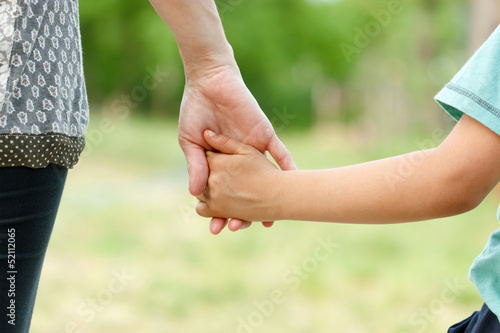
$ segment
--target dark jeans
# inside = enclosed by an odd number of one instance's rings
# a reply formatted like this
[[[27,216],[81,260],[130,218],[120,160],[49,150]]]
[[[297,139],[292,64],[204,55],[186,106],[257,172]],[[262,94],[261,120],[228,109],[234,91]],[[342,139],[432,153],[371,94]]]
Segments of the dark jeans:
[[[41,271],[44,258],[51,234],[67,174],[66,168],[50,164],[47,168],[35,169],[23,167],[8,167],[0,168],[0,333],[27,333],[29,329]]]
[[[448,333],[500,333],[500,323],[498,317],[490,310],[486,304],[484,304],[481,310],[475,312],[468,318],[456,324],[449,328]]]

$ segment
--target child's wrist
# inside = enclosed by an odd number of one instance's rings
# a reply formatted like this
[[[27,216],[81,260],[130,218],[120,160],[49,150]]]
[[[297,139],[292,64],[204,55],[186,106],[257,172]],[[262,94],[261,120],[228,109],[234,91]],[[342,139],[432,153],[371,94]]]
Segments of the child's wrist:
[[[290,190],[286,183],[289,181],[290,171],[281,171],[281,170],[275,174],[273,182],[269,192],[269,199],[271,203],[273,203],[270,207],[270,213],[269,211],[270,220],[283,220],[289,218],[290,205],[289,200],[290,196],[289,192]]]

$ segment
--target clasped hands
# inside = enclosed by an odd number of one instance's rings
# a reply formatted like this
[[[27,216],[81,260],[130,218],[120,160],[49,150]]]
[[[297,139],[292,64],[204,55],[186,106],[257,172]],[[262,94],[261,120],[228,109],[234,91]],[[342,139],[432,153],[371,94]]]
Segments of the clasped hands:
[[[279,193],[275,184],[279,179],[281,172],[267,157],[252,146],[246,145],[226,136],[208,130],[204,132],[205,141],[218,152],[207,151],[206,156],[209,167],[209,176],[207,186],[202,194],[196,197],[199,201],[196,208],[198,214],[205,217],[234,217],[228,227],[230,230],[234,231],[248,227],[252,221],[262,221],[265,227],[270,227],[274,223],[268,220],[276,216],[274,202]],[[210,229],[212,233],[219,233],[226,223],[226,219],[218,218],[221,220],[212,220]]]
[[[275,133],[271,124],[244,83],[236,66],[221,66],[211,68],[209,72],[194,79],[187,79],[179,116],[179,143],[186,157],[189,175],[189,192],[200,200],[195,210],[202,216],[211,217],[210,230],[213,234],[217,234],[227,225],[230,230],[235,231],[250,225],[252,221],[263,221],[264,226],[269,227],[274,223],[261,217],[272,216],[272,207],[268,207],[268,196],[271,192],[273,178],[279,174],[280,170],[264,156],[267,150],[282,170],[296,170],[291,155]]]

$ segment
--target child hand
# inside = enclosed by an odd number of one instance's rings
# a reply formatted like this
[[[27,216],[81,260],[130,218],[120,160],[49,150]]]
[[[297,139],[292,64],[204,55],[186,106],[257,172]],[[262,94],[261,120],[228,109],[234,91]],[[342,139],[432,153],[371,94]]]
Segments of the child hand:
[[[271,221],[275,215],[275,203],[278,191],[277,183],[282,172],[260,152],[251,146],[246,145],[224,135],[214,133],[207,130],[204,134],[206,142],[221,153],[208,152],[206,153],[210,171],[208,185],[203,194],[196,197],[200,201],[195,209],[199,215],[206,217],[232,217],[248,221]]]

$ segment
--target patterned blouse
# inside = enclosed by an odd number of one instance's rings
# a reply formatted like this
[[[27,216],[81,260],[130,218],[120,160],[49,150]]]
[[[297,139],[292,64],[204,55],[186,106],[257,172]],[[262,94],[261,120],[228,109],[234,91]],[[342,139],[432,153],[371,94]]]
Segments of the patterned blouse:
[[[70,168],[76,164],[85,145],[84,134],[88,125],[89,113],[82,63],[81,38],[79,29],[78,0],[0,0],[0,166],[25,166],[35,168],[44,167],[51,163]]]

